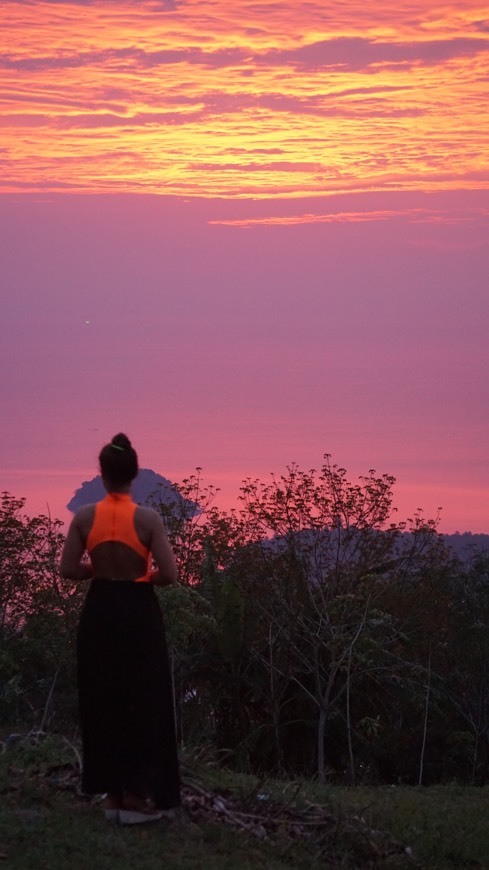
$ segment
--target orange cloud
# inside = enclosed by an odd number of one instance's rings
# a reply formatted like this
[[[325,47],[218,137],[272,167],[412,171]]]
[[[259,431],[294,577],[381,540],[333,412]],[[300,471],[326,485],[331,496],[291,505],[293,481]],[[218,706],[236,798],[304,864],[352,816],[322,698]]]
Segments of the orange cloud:
[[[409,209],[390,209],[370,211],[359,211],[328,213],[311,213],[296,215],[273,216],[258,218],[251,218],[210,220],[208,224],[222,225],[246,228],[253,226],[284,226],[323,223],[353,223],[377,221],[386,221],[398,218],[406,219],[413,223],[430,223],[457,224],[475,220],[479,225],[483,221],[489,221],[489,209],[481,208],[475,208],[460,210],[439,210],[424,208],[411,208]]]
[[[489,27],[487,13],[481,0],[466,0],[463,11],[440,0],[401,0],[400,6],[384,0],[348,0],[339,6],[331,0],[312,0],[307,4],[192,0],[124,2],[4,2],[0,6],[3,51],[0,56],[1,191],[151,192],[182,196],[255,198],[320,196],[332,192],[487,188],[489,176],[489,118],[487,94],[489,75]]]

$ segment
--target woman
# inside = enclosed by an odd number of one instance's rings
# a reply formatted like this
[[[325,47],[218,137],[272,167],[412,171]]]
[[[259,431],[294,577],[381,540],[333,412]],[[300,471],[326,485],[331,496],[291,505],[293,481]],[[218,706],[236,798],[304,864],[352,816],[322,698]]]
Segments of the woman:
[[[99,456],[100,470],[107,495],[101,502],[80,508],[70,525],[61,560],[61,573],[64,578],[91,581],[81,615],[77,640],[77,671],[83,754],[82,789],[89,794],[105,794],[105,814],[107,818],[130,824],[160,819],[166,811],[180,804],[180,791],[171,679],[162,616],[153,585],[165,586],[177,582],[177,571],[174,557],[160,515],[152,509],[136,505],[130,497],[130,486],[138,471],[137,455],[126,435],[118,434],[101,451]],[[157,565],[157,571],[150,571],[151,556]],[[82,559],[86,550],[91,561]]]

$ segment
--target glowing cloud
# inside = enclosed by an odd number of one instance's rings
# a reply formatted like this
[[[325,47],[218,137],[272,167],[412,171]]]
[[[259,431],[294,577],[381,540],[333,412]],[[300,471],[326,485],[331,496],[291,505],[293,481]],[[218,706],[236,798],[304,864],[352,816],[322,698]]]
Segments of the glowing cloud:
[[[489,28],[481,0],[467,0],[461,9],[438,0],[427,4],[422,0],[397,5],[380,0],[367,4],[349,0],[339,6],[331,0],[314,0],[307,4],[213,0],[178,2],[34,2],[28,4],[7,0],[0,7],[3,50],[0,54],[1,191],[154,192],[183,196],[288,197],[381,189],[413,190],[479,188],[488,186],[489,119],[487,89],[489,74]]]

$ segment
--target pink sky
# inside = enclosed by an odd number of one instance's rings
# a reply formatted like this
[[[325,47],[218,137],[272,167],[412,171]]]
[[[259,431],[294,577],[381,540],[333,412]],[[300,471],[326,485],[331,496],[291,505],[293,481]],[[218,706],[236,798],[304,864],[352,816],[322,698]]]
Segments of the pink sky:
[[[95,475],[98,450],[117,430],[127,431],[139,451],[141,463],[176,481],[202,466],[205,480],[222,488],[220,504],[231,507],[244,476],[265,477],[294,461],[304,468],[319,467],[326,451],[354,477],[373,468],[396,476],[395,501],[403,518],[421,506],[429,517],[442,507],[440,530],[489,532],[487,445],[489,217],[488,148],[489,14],[481,3],[412,2],[398,7],[382,2],[331,4],[188,2],[95,3],[2,3],[0,14],[4,48],[0,53],[1,444],[0,487],[27,499],[27,512],[67,517],[64,507],[81,482]]]

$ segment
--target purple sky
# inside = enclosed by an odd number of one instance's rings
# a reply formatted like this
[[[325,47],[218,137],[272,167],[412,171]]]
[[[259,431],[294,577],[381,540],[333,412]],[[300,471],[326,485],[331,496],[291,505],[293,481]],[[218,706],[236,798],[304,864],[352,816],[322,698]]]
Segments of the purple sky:
[[[438,194],[385,193],[314,200],[314,215],[378,213],[377,219],[281,224],[277,221],[241,225],[224,223],[308,213],[311,203],[193,202],[150,196],[5,196],[0,200],[3,288],[0,319],[2,366],[2,487],[29,498],[27,507],[64,517],[63,508],[78,484],[95,474],[98,449],[116,430],[125,429],[136,444],[142,464],[178,481],[199,465],[208,481],[222,487],[222,504],[230,506],[245,475],[265,477],[295,460],[303,468],[318,467],[326,451],[354,477],[372,467],[397,476],[396,500],[403,516],[420,506],[430,515],[443,506],[441,529],[487,531],[487,337],[489,248],[486,193]],[[419,221],[419,209],[444,214],[444,220]]]

